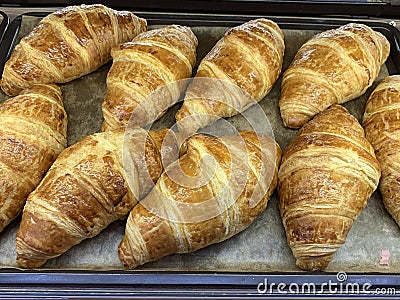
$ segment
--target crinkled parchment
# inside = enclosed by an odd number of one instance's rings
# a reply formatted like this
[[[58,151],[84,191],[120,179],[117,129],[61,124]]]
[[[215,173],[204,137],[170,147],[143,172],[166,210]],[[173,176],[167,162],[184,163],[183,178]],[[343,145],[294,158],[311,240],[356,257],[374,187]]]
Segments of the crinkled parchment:
[[[146,264],[136,270],[159,270],[242,271],[298,271],[294,259],[286,241],[284,230],[277,207],[276,191],[271,198],[267,208],[257,220],[245,231],[224,242],[207,247],[193,253],[172,255],[156,262]],[[326,271],[367,272],[400,272],[400,230],[390,216],[384,209],[379,192],[375,192],[369,201],[368,205],[354,224],[345,243],[337,253]],[[110,64],[108,64],[93,73],[61,86],[66,110],[68,114],[68,142],[70,146],[83,137],[98,131],[102,122],[101,106],[106,90],[105,80]],[[48,262],[43,268],[52,270],[69,269],[78,269],[113,270],[122,269],[116,250],[124,232],[124,221],[119,221],[112,224],[95,238],[84,241],[63,255]],[[279,114],[278,103],[281,81],[279,79],[270,93],[259,103],[268,117],[276,138],[283,150],[298,131],[284,128]],[[17,219],[0,234],[0,267],[17,267],[15,260],[15,236],[20,219]],[[228,28],[218,27],[197,27],[192,29],[199,39],[198,61],[205,55]],[[297,49],[317,31],[284,30],[286,47],[283,70],[287,69]],[[373,87],[369,89],[365,95],[348,103],[344,105],[360,120],[363,114],[367,98],[372,90],[388,73],[385,65]],[[173,125],[175,112],[180,106],[176,105],[152,127],[156,129]],[[25,17],[19,35],[24,37],[38,21],[36,17]],[[379,266],[382,248],[390,251],[390,266]],[[241,117],[233,117],[228,120],[239,129],[246,126]],[[6,95],[0,94],[0,100],[6,99]]]

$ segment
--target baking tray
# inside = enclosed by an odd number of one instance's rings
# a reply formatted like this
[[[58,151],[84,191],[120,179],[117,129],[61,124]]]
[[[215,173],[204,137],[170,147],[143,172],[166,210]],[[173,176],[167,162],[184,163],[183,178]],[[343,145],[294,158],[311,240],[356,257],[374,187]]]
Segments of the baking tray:
[[[371,285],[367,291],[377,291],[376,289],[390,289],[391,294],[387,293],[378,297],[393,297],[393,293],[400,294],[400,276],[397,272],[355,273],[350,272],[340,277],[338,272],[330,272],[312,273],[295,271],[289,272],[257,272],[250,270],[223,272],[178,270],[158,271],[142,269],[134,271],[112,270],[107,271],[65,270],[22,271],[14,269],[0,269],[0,298],[21,297],[25,298],[52,297],[87,297],[98,298],[102,297],[123,298],[127,297],[150,298],[198,298],[202,297],[223,298],[245,298],[251,295],[262,297],[266,296],[274,298],[300,298],[311,296],[318,298],[324,297],[335,298],[348,298],[349,294],[336,292],[328,289],[327,283],[331,282],[339,287],[345,283],[357,284],[361,287],[364,283]],[[254,18],[261,17],[266,17],[277,22],[282,29],[324,30],[342,25],[355,20],[351,19],[278,17],[267,15],[244,15],[169,13],[139,12],[135,11],[136,14],[147,19],[150,25],[162,25],[176,23],[191,26],[209,26],[232,27]],[[379,21],[362,20],[362,22],[381,32],[390,40],[392,51],[386,66],[389,74],[400,73],[400,35],[398,30],[392,26]],[[0,45],[0,59],[4,62],[9,54],[20,29],[22,25],[22,16],[18,16],[9,25]],[[294,284],[300,286],[311,283],[316,286],[317,295],[310,293],[302,293],[292,294],[288,288]],[[367,294],[357,293],[349,296],[356,297],[377,297],[378,294]],[[26,12],[25,16],[43,16],[48,12]],[[275,284],[266,293],[262,293],[266,282]],[[286,295],[278,290],[278,282],[286,286]],[[77,135],[70,143],[79,140]],[[343,281],[344,276],[348,279]]]

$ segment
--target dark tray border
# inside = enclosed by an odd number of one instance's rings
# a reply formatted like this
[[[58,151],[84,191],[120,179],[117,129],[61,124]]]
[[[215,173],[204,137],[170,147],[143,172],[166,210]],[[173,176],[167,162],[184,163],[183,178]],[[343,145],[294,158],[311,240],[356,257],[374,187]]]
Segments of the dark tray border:
[[[303,299],[307,298],[324,299],[347,299],[351,298],[362,299],[366,298],[377,299],[396,299],[400,293],[400,274],[346,274],[347,278],[344,282],[339,280],[336,273],[306,273],[302,272],[290,273],[269,273],[175,272],[123,271],[20,271],[13,269],[0,270],[0,295],[1,299],[16,298],[32,299],[56,297],[69,298],[106,298],[119,299],[123,298],[138,299],[198,299],[202,298],[219,299],[244,299],[252,297],[275,299]],[[290,285],[296,284],[300,287],[311,283],[315,285],[315,292],[300,294],[291,293]],[[271,290],[271,283],[285,284],[284,292],[278,290],[276,284]],[[269,285],[265,293],[258,293],[258,287],[262,290],[266,281]],[[354,285],[358,285],[360,293],[351,292]],[[370,285],[366,290],[371,293],[363,293],[363,284]],[[385,295],[379,293],[384,289],[392,292]],[[331,291],[325,286],[331,281]],[[346,294],[346,285],[350,292]]]
[[[108,298],[119,299],[123,298],[192,299],[197,299],[206,297],[214,299],[242,299],[251,297],[279,299],[290,298],[294,299],[315,298],[339,299],[358,298],[384,299],[393,298],[400,294],[400,274],[368,273],[370,274],[352,273],[347,274],[347,280],[342,282],[337,280],[337,274],[321,272],[317,273],[297,272],[293,273],[269,272],[262,273],[196,272],[177,272],[129,271],[29,271],[13,269],[0,269],[0,299],[15,298],[33,299],[58,297],[65,298]],[[167,24],[176,23],[192,26],[235,26],[255,17],[266,17],[275,21],[284,29],[316,29],[325,30],[357,20],[351,19],[282,17],[263,15],[192,14],[185,13],[176,14],[153,12],[134,12],[138,15],[146,18],[149,24]],[[361,22],[383,33],[389,40],[391,44],[391,53],[387,64],[390,74],[400,73],[400,31],[391,25],[379,21],[361,20]],[[42,17],[49,12],[28,13],[15,17],[10,23],[7,17],[6,33],[1,34],[0,55],[1,68],[11,52],[20,28],[23,15]],[[257,292],[258,284],[263,283],[266,278],[268,282],[285,283],[287,288],[291,284],[313,283],[318,291],[324,292],[316,294],[283,294],[279,292],[276,285],[269,294],[261,294]],[[346,294],[332,293],[325,285],[330,281],[337,284],[371,284],[370,291],[386,288],[395,289],[395,294],[390,295],[364,294]]]
[[[10,22],[10,20],[7,14],[2,11],[0,11],[0,14],[2,17],[3,18],[0,24],[0,41],[2,40],[5,34],[7,29]]]
[[[163,0],[161,5],[159,0],[135,0],[134,2],[123,0],[85,0],[86,4],[100,3],[120,9],[132,9],[133,5],[138,10],[145,10],[161,12],[169,11],[180,12],[221,13],[235,13],[239,12],[244,13],[255,14],[261,12],[277,15],[311,16],[334,15],[387,17],[398,17],[400,14],[400,5],[391,3],[387,0],[377,2],[373,2],[366,0],[289,0],[280,1],[274,0],[188,0],[184,1],[170,0]],[[82,0],[7,0],[1,2],[0,5],[7,6],[43,6],[50,6],[59,5],[63,6],[81,4]]]

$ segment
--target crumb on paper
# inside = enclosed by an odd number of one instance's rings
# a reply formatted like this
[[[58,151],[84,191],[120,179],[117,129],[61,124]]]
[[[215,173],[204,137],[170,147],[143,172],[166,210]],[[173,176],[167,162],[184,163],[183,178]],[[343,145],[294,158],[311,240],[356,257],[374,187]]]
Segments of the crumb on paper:
[[[390,252],[387,250],[382,250],[381,254],[380,265],[384,265],[388,266],[389,264]]]

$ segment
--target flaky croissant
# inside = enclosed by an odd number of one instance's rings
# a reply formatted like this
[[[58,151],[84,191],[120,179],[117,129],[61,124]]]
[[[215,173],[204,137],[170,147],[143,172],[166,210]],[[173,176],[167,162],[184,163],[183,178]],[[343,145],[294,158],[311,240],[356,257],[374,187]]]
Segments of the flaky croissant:
[[[33,268],[41,266],[49,259],[60,255],[86,238],[90,238],[98,234],[112,222],[125,217],[137,202],[137,198],[143,197],[151,188],[163,170],[159,151],[162,140],[167,130],[148,132],[142,129],[132,130],[129,148],[132,154],[133,170],[132,187],[128,185],[126,174],[122,168],[122,151],[124,140],[124,129],[94,134],[85,138],[62,152],[52,166],[38,187],[29,196],[25,205],[20,226],[16,238],[17,261],[22,267]],[[144,141],[142,145],[135,141]]]
[[[314,36],[299,49],[290,66],[283,74],[279,106],[284,125],[291,128],[299,128],[315,115],[334,104],[346,102],[362,95],[378,76],[381,66],[386,60],[390,51],[390,45],[387,39],[381,34],[362,24],[351,23],[335,29],[323,32]]]
[[[119,257],[125,268],[131,269],[150,261],[156,260],[170,254],[191,252],[212,244],[225,240],[247,228],[266,207],[269,198],[277,184],[277,170],[280,159],[280,148],[270,137],[246,131],[240,135],[213,138],[202,135],[194,135],[186,141],[187,152],[176,161],[168,166],[150,193],[131,212],[127,221],[125,233],[119,247]]]
[[[35,189],[46,172],[59,154],[66,146],[67,116],[63,106],[60,87],[54,85],[35,85],[30,88],[26,89],[18,96],[7,100],[0,104],[0,233],[8,223],[19,215],[30,192]]]
[[[138,34],[146,30],[147,22],[126,11],[116,11],[102,5],[91,5],[69,6],[44,17],[28,36],[24,37],[15,48],[10,58],[5,65],[0,85],[5,94],[16,95],[23,89],[28,87],[35,83],[64,83],[92,72],[111,59],[110,52],[113,46],[130,40]]]
[[[141,34],[132,41],[118,46],[112,49],[113,64],[107,76],[107,93],[102,107],[103,115],[105,120],[102,127],[102,131],[126,126],[132,114],[132,125],[143,126],[156,120],[173,104],[179,99],[182,87],[178,85],[168,85],[176,81],[190,77],[196,60],[196,49],[198,42],[196,37],[188,26],[171,25],[162,28],[149,31]],[[169,86],[162,90],[159,95],[152,93],[165,85]],[[151,99],[147,98],[150,94]]]
[[[188,89],[186,93],[183,105],[176,115],[180,131],[193,132],[214,122],[219,117],[229,117],[242,112],[257,101],[263,99],[273,86],[281,71],[285,46],[283,34],[277,24],[267,19],[256,19],[233,28],[226,33],[200,63],[195,79]],[[195,80],[203,77],[219,80]]]
[[[394,75],[388,77],[381,82],[371,94],[366,106],[363,123],[367,139],[370,141],[375,150],[376,156],[380,164],[382,171],[382,176],[380,182],[380,190],[383,198],[383,202],[386,208],[396,222],[400,225],[400,183],[398,179],[400,178],[400,170],[399,166],[400,160],[400,75]]]
[[[296,265],[301,269],[314,271],[326,268],[335,253],[345,241],[348,233],[354,221],[365,207],[369,198],[378,185],[380,174],[380,170],[372,147],[365,137],[363,129],[355,118],[343,107],[339,105],[335,105],[319,114],[312,120],[303,126],[297,135],[284,152],[278,178],[279,207],[285,229],[288,242],[296,259]]]

